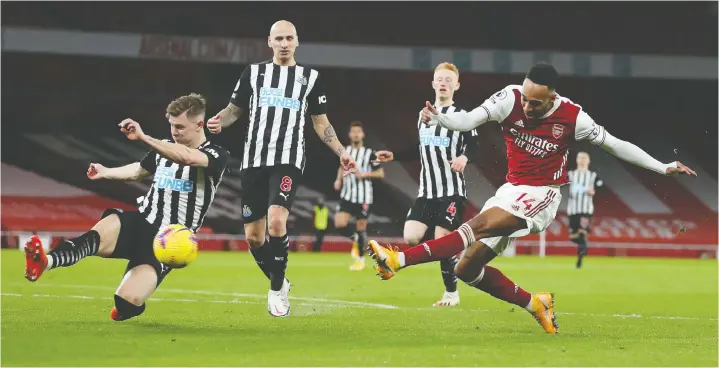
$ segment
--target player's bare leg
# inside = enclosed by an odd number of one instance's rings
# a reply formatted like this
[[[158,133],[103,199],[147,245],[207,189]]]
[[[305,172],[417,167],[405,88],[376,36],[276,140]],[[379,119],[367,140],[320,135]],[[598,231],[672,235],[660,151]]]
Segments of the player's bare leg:
[[[350,270],[357,271],[361,271],[366,267],[365,264],[364,254],[367,246],[367,234],[366,232],[368,223],[366,219],[358,219],[356,222],[356,232],[355,234],[357,247],[356,248],[355,262],[350,268]]]
[[[455,269],[459,260],[458,255],[455,255],[448,258],[440,260],[440,266],[443,282],[445,286],[445,290],[440,300],[436,301],[432,306],[439,307],[450,307],[459,305],[460,301],[459,293],[457,287],[457,277],[455,273]],[[452,231],[437,225],[434,230],[434,238],[437,239],[449,235]]]
[[[410,246],[414,246],[420,243],[424,237],[428,229],[428,226],[421,222],[414,220],[409,220],[405,222],[404,229],[404,239]]]
[[[273,205],[268,208],[268,223],[269,241],[266,246],[270,246],[271,257],[268,258],[271,263],[270,291],[268,293],[268,310],[271,315],[275,317],[285,317],[289,315],[290,311],[290,306],[288,294],[290,289],[290,283],[285,277],[288,260],[289,241],[286,226],[289,215],[289,210],[281,206]]]
[[[120,220],[118,215],[112,214],[102,219],[88,232],[76,238],[67,240],[46,254],[40,240],[37,236],[32,236],[25,246],[26,265],[25,270],[25,277],[30,281],[37,281],[45,271],[58,267],[68,267],[75,264],[85,257],[95,255],[103,257],[107,257],[111,255],[115,248],[120,229]]]
[[[374,241],[370,241],[370,248],[373,253],[373,257],[378,264],[377,271],[381,278],[388,279],[401,269],[413,265],[446,259],[463,251],[477,239],[510,235],[519,230],[528,228],[526,222],[497,207],[492,207],[473,218],[448,235],[437,239],[431,240],[410,248],[404,252],[399,252],[391,247],[383,247]]]
[[[139,315],[143,313],[145,309],[145,301],[153,294],[157,287],[158,279],[157,271],[150,264],[143,264],[135,267],[128,271],[125,275],[114,295],[115,305],[112,310],[110,316],[114,321],[122,321]]]

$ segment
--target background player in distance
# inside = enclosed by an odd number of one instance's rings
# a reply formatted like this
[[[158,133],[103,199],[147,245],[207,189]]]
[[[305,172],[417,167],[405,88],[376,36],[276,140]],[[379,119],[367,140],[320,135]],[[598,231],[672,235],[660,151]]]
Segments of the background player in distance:
[[[593,200],[596,192],[602,188],[604,184],[597,173],[589,170],[590,160],[589,154],[585,152],[579,152],[576,159],[577,165],[576,169],[568,172],[568,177],[571,182],[569,191],[570,195],[567,207],[567,212],[569,219],[569,236],[571,241],[577,244],[577,257],[576,268],[581,268],[583,259],[587,255],[588,241],[594,209]]]
[[[338,169],[337,177],[334,183],[334,189],[340,191],[340,201],[334,219],[334,225],[339,233],[353,240],[352,256],[356,261],[350,266],[350,270],[359,271],[365,268],[364,252],[367,245],[367,232],[368,219],[373,201],[373,187],[372,180],[384,178],[384,170],[376,160],[376,154],[374,150],[364,146],[365,133],[361,122],[355,121],[350,124],[350,129],[348,134],[351,144],[345,148],[357,164],[357,171],[344,176],[344,171],[341,165]],[[349,220],[353,217],[356,221],[356,226],[354,231],[348,228]]]
[[[296,28],[288,21],[279,21],[272,25],[268,39],[268,45],[273,51],[273,59],[250,65],[245,69],[236,85],[229,103],[225,108],[208,121],[208,129],[215,134],[234,123],[247,110],[249,114],[249,123],[240,176],[244,192],[241,205],[245,234],[252,253],[258,266],[270,281],[267,308],[270,315],[276,317],[287,317],[290,312],[289,292],[290,284],[286,277],[289,242],[287,234],[287,221],[301,180],[306,158],[305,152],[304,129],[306,113],[311,116],[314,129],[321,139],[339,156],[340,164],[345,171],[352,172],[356,171],[356,163],[343,147],[327,117],[327,100],[320,73],[312,68],[296,63],[295,52],[299,44]]]
[[[455,132],[442,127],[428,127],[421,120],[417,122],[420,142],[406,150],[396,153],[389,151],[378,151],[378,162],[421,160],[418,197],[408,213],[404,228],[404,239],[410,246],[414,246],[425,240],[440,238],[457,229],[463,219],[467,203],[466,192],[466,185],[463,173],[471,151],[476,151],[476,130],[469,132]],[[460,88],[459,71],[454,64],[444,62],[439,64],[435,69],[431,84],[435,94],[434,107],[445,112],[463,110],[455,106],[453,98],[456,91]],[[433,304],[437,307],[456,306],[460,301],[454,269],[458,262],[458,256],[454,255],[440,261],[440,269],[445,289],[441,298]]]
[[[470,285],[500,299],[527,309],[547,333],[558,333],[558,328],[553,310],[554,298],[550,293],[530,294],[511,281],[498,270],[486,265],[505,249],[515,238],[543,231],[553,222],[560,201],[559,186],[568,183],[565,170],[569,144],[577,140],[587,140],[623,160],[665,175],[689,174],[696,175],[692,170],[678,162],[663,164],[632,144],[613,137],[601,126],[597,124],[577,105],[555,93],[557,73],[551,65],[541,63],[534,66],[527,74],[522,85],[511,85],[500,91],[471,112],[440,113],[427,102],[422,112],[422,120],[429,125],[439,125],[451,129],[467,131],[489,121],[498,121],[504,133],[509,167],[506,184],[499,188],[495,196],[487,201],[481,213],[445,237],[427,242],[403,252],[381,246],[370,240],[381,278],[387,279],[403,268],[411,265],[439,260],[464,250],[464,254],[456,269],[457,276]]]
[[[29,281],[37,281],[44,272],[59,267],[70,267],[89,255],[107,258],[123,258],[129,261],[123,278],[114,296],[115,304],[110,316],[117,321],[125,320],[144,313],[145,301],[151,296],[171,269],[154,258],[153,240],[160,228],[173,220],[186,226],[194,231],[198,229],[211,203],[197,195],[198,188],[214,195],[224,172],[229,154],[221,147],[207,141],[204,132],[205,99],[199,95],[194,94],[178,98],[167,106],[167,114],[174,143],[153,138],[145,134],[138,123],[130,119],[123,120],[118,126],[128,139],[145,143],[152,149],[144,160],[120,167],[109,168],[97,163],[91,163],[86,175],[92,180],[138,180],[152,175],[161,167],[169,169],[171,163],[181,175],[183,185],[165,185],[167,178],[155,176],[155,180],[147,196],[161,197],[171,201],[184,195],[196,201],[183,205],[171,206],[171,213],[159,214],[161,210],[151,204],[145,207],[146,212],[126,212],[115,209],[106,210],[101,219],[92,229],[78,237],[67,240],[46,254],[38,237],[34,235],[25,246],[26,265],[25,276]],[[194,205],[194,210],[188,211],[187,204]],[[148,215],[155,219],[154,223],[148,219]],[[203,184],[212,180],[214,185]],[[157,166],[158,161],[164,166]]]

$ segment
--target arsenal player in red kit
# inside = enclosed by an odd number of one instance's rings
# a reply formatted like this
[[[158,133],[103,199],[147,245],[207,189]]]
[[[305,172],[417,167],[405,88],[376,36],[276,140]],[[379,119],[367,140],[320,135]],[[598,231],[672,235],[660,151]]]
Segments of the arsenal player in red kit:
[[[568,183],[566,167],[569,145],[574,141],[586,140],[601,147],[614,156],[638,166],[666,175],[688,174],[696,176],[695,172],[678,161],[668,164],[661,163],[636,146],[611,135],[576,104],[555,92],[557,72],[550,64],[538,63],[528,72],[522,85],[510,85],[495,94],[478,107],[469,112],[438,113],[428,102],[422,112],[422,121],[429,126],[438,125],[454,131],[469,131],[489,121],[499,122],[505,138],[509,168],[505,184],[487,201],[479,214],[447,236],[426,242],[402,252],[393,247],[380,245],[374,241],[369,243],[381,279],[388,279],[403,268],[413,265],[440,260],[464,251],[463,256],[455,268],[456,276],[466,283],[495,297],[526,309],[537,320],[547,333],[556,334],[558,329],[554,313],[554,295],[546,292],[531,294],[521,288],[496,269],[486,265],[516,238],[545,230],[554,219],[561,200],[560,186]]]

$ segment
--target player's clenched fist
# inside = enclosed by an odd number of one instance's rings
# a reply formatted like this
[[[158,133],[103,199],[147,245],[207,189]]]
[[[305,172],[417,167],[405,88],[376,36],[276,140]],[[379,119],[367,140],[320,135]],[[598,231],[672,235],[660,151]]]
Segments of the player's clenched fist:
[[[131,119],[125,119],[118,125],[122,133],[126,135],[130,140],[140,140],[144,137],[144,133],[141,128],[139,123]]]
[[[208,129],[212,134],[216,134],[220,133],[222,129],[221,121],[222,115],[218,114],[208,120],[207,125]]]
[[[465,168],[468,161],[468,159],[465,155],[461,155],[453,160],[449,161],[451,168],[452,171],[458,173],[463,173]]]
[[[357,170],[357,165],[355,161],[348,153],[344,152],[341,156],[340,158],[340,162],[342,166],[346,173],[355,173]]]
[[[103,179],[106,171],[106,167],[98,163],[91,163],[88,168],[87,175],[89,179],[94,180]]]
[[[375,158],[374,162],[382,163],[385,163],[390,162],[394,160],[394,157],[393,152],[384,150],[382,151],[377,151],[376,154],[376,160]]]

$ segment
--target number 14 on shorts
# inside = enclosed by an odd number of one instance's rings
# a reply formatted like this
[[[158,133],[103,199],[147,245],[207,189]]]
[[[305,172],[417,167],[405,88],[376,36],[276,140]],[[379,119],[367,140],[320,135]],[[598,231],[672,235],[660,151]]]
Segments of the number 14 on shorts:
[[[532,209],[533,203],[534,202],[536,202],[536,199],[526,197],[528,193],[523,193],[514,201],[517,202],[522,203],[524,206],[523,210],[526,212]],[[515,205],[513,206],[515,210],[519,210],[519,205]]]

